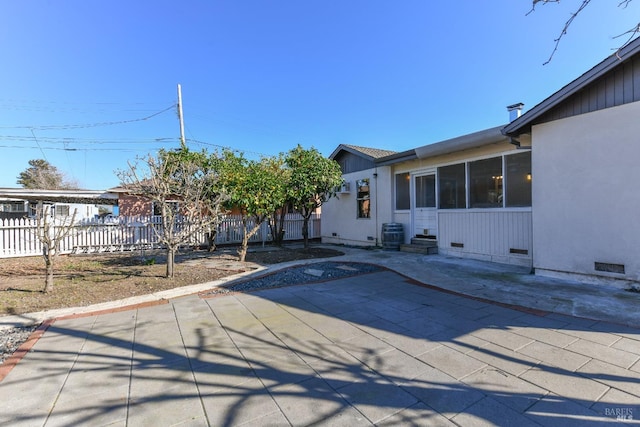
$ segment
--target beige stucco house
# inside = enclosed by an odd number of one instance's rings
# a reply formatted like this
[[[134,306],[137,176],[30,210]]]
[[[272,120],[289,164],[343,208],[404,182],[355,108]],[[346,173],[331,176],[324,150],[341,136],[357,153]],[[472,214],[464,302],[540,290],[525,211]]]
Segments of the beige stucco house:
[[[323,205],[322,228],[324,242],[358,245],[384,245],[384,224],[402,224],[404,244],[427,240],[437,246],[439,253],[532,267],[537,274],[622,285],[640,281],[640,223],[638,215],[640,211],[640,165],[640,38],[631,43],[520,116],[521,103],[509,106],[513,119],[505,125],[397,153],[341,144],[331,155],[343,168],[345,184],[336,198]]]

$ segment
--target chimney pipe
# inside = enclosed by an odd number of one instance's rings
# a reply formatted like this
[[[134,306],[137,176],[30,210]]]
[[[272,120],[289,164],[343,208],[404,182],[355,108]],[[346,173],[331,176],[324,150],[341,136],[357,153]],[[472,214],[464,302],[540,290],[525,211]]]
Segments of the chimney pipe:
[[[509,111],[509,118],[510,122],[511,122],[520,117],[522,113],[522,109],[524,106],[523,102],[507,106],[507,110]]]

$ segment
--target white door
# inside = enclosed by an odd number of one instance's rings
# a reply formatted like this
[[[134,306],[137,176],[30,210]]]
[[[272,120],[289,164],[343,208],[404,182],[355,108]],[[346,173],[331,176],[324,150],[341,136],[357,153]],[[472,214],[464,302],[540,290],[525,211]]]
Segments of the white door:
[[[412,197],[412,211],[413,237],[428,236],[437,236],[436,188],[436,177],[435,173],[427,173],[413,176],[413,183],[414,197]]]

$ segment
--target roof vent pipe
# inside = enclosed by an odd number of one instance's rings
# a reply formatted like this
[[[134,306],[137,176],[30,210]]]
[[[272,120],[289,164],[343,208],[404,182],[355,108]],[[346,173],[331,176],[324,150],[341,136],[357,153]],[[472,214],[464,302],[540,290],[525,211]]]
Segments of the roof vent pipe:
[[[512,122],[516,119],[520,117],[522,113],[522,109],[524,106],[523,102],[507,106],[507,110],[509,111],[509,118],[510,122]]]

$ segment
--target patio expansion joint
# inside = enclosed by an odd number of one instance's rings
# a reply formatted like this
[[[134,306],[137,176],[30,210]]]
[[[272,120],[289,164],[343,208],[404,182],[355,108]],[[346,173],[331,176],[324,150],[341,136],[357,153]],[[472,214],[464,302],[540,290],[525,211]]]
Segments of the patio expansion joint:
[[[172,305],[173,311],[175,317],[176,325],[178,329],[183,347],[184,355],[188,363],[192,379],[198,394],[198,398],[202,412],[207,422],[207,425],[211,425],[210,417],[207,411],[200,385],[197,379],[192,359],[188,353],[187,349],[188,347],[187,343],[185,340],[183,332],[176,309],[175,305]],[[212,311],[210,306],[208,306],[210,311]],[[130,410],[127,406],[127,412]],[[128,420],[128,414],[127,417]]]
[[[270,397],[278,409],[280,413],[287,421],[291,425],[295,424],[287,415],[286,411],[280,405],[272,392],[273,386],[267,386],[256,370],[254,365],[229,333],[224,323],[216,316],[215,312],[211,309],[212,313],[221,325],[226,334],[233,344],[236,349],[247,364],[249,365],[254,376],[260,383],[263,388]],[[239,302],[250,315],[277,340],[281,348],[285,348],[293,354],[319,378],[322,378],[321,374],[312,366],[307,363],[303,358],[299,356],[297,351],[289,346],[280,338],[276,332],[267,325],[257,316],[251,310],[243,301],[239,300]],[[326,385],[333,390],[334,394],[341,397],[343,404],[348,405],[358,412],[366,419],[367,419],[360,411],[344,399],[342,395],[327,382],[325,381]],[[309,379],[307,378],[301,378],[299,381],[291,384],[299,384]],[[299,320],[301,320],[292,313],[288,313]],[[278,384],[277,386],[285,384]],[[307,324],[308,327],[312,326]]]
[[[51,405],[46,417],[45,416],[44,425],[46,425],[51,417],[53,412],[68,381],[70,376],[80,357],[83,349],[88,339],[86,335],[83,340],[82,344],[77,352],[73,357],[73,361],[70,366],[60,387],[60,388],[56,394],[55,398]],[[95,325],[97,317],[95,317],[93,322],[92,327]]]

